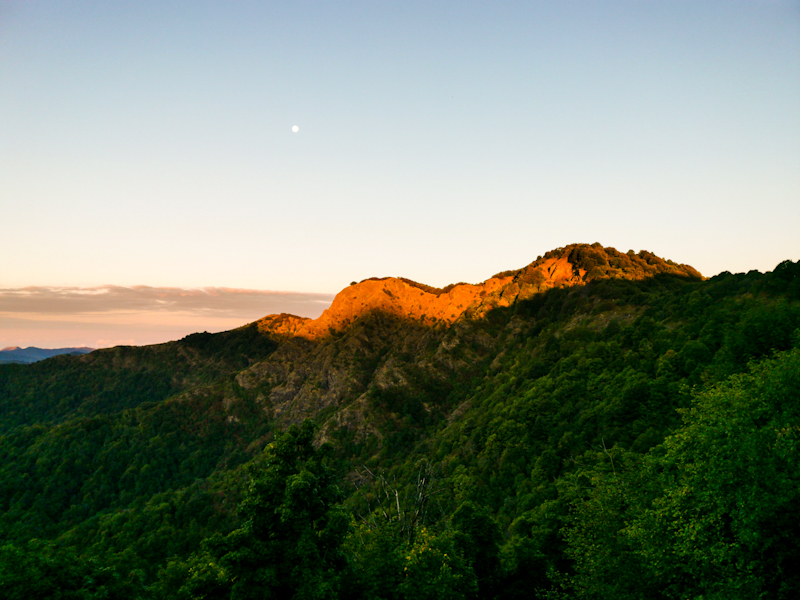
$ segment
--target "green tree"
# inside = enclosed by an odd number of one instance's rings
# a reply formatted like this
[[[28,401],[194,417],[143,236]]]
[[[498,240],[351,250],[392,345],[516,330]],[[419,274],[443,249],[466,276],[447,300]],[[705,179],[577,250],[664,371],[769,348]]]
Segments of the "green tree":
[[[463,534],[447,529],[429,527],[428,506],[430,499],[439,491],[435,469],[425,460],[419,466],[415,485],[407,487],[413,492],[405,494],[382,474],[375,476],[367,469],[365,481],[371,483],[371,492],[361,495],[369,510],[354,527],[346,543],[350,564],[346,589],[342,597],[351,600],[462,600],[475,597],[477,582],[469,558],[465,558],[464,545],[473,550],[473,534],[480,538],[480,527],[474,527]],[[462,520],[469,526],[470,516],[467,508],[461,513]]]
[[[699,395],[697,403],[684,414],[684,426],[650,457],[666,489],[627,532],[639,545],[651,568],[668,587],[673,597],[702,594],[705,599],[762,598],[797,598],[800,592],[800,454],[800,348],[752,366],[750,373],[733,377],[727,382]]]
[[[356,525],[354,533],[347,542],[352,562],[346,589],[341,598],[356,600],[462,600],[475,597],[477,589],[475,578],[469,563],[462,556],[455,542],[452,531],[434,532],[423,526],[418,527],[411,542],[404,536],[397,521],[387,521],[375,529],[363,523]]]
[[[60,550],[41,541],[32,541],[23,547],[7,544],[0,546],[0,597],[9,600],[30,600],[36,598],[50,598],[64,600],[135,600],[149,597],[145,590],[140,572],[133,571],[124,577],[116,567],[103,563],[97,559],[81,557],[70,550]]]
[[[324,600],[336,598],[341,574],[345,566],[341,545],[349,527],[348,516],[338,503],[341,498],[334,471],[330,465],[330,448],[324,445],[318,450],[313,447],[314,425],[307,421],[299,427],[293,426],[266,449],[264,469],[254,473],[240,508],[244,522],[242,527],[225,536],[215,536],[204,542],[205,555],[195,559],[191,565],[189,579],[181,592],[193,598],[229,598],[237,600],[271,599]]]
[[[659,582],[639,550],[626,533],[632,522],[642,513],[657,494],[658,479],[643,471],[641,455],[615,448],[609,450],[604,448],[604,452],[586,453],[582,459],[593,466],[575,469],[559,481],[559,496],[572,504],[573,512],[567,517],[569,524],[562,532],[568,544],[565,554],[573,561],[574,573],[566,580],[576,598],[586,599],[643,600],[649,598],[661,598]]]
[[[787,599],[800,597],[800,440],[800,348],[750,366],[750,372],[738,375],[697,395],[693,406],[683,412],[683,425],[661,445],[652,449],[642,461],[631,456],[615,464],[602,464],[564,479],[562,490],[585,488],[573,501],[572,523],[563,530],[576,571],[569,579],[572,591],[578,598],[701,598],[705,600]]]
[[[502,539],[499,527],[484,508],[478,506],[471,502],[465,502],[456,510],[451,519],[451,523],[454,530],[455,545],[474,572],[478,590],[478,598],[490,598],[495,596],[500,574],[499,545]]]

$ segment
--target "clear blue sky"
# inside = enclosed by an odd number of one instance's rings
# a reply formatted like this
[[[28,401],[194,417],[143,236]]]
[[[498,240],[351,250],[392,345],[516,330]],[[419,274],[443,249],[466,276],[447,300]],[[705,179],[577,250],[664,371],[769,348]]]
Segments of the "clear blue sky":
[[[521,267],[549,249],[575,242],[599,242],[624,251],[646,249],[712,275],[721,271],[770,270],[783,259],[800,259],[800,1],[696,1],[400,2],[4,1],[0,4],[0,287],[130,285],[185,287],[205,286],[334,293],[355,279],[399,274],[433,285],[484,279],[501,270]]]

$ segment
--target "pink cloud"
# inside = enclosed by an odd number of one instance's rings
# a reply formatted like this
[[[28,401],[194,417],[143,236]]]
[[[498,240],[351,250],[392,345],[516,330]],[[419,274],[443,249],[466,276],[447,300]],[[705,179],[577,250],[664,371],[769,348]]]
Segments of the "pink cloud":
[[[0,346],[34,346],[51,348],[79,346],[102,347],[122,344],[139,345],[166,342],[199,331],[214,332],[232,329],[270,314],[285,312],[316,319],[330,304],[335,295],[222,288],[183,289],[142,286],[127,287],[109,285],[90,288],[41,286],[21,288],[0,288]]]

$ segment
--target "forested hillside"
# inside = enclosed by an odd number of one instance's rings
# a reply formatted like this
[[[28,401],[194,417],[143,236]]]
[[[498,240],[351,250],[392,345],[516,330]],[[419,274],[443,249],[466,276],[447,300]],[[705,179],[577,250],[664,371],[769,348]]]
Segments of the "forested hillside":
[[[705,280],[694,270],[647,253],[623,253],[594,244],[558,248],[520,270],[503,272],[478,285],[458,284],[441,290],[396,278],[366,280],[344,289],[329,310],[314,322],[282,314],[223,334],[197,334],[163,346],[101,350],[82,357],[62,356],[31,365],[0,365],[0,593],[9,598],[46,597],[57,589],[63,598],[754,598],[792,598],[800,594],[800,513],[800,396],[800,263],[784,262],[771,273],[724,274]]]

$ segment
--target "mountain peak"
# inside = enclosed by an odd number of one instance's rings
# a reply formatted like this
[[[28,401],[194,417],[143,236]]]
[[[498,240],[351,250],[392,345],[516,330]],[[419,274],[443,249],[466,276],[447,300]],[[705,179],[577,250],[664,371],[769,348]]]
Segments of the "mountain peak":
[[[259,329],[283,336],[298,336],[310,339],[318,339],[342,330],[367,312],[378,311],[432,325],[453,323],[463,315],[478,317],[495,308],[505,307],[552,288],[587,284],[594,280],[609,278],[639,280],[660,275],[669,275],[700,279],[701,274],[691,267],[662,259],[647,251],[621,253],[615,249],[596,244],[574,244],[550,251],[522,269],[502,272],[479,284],[457,283],[439,289],[401,277],[371,278],[352,284],[337,294],[331,305],[319,318],[312,320],[285,314],[268,316],[258,321]]]

